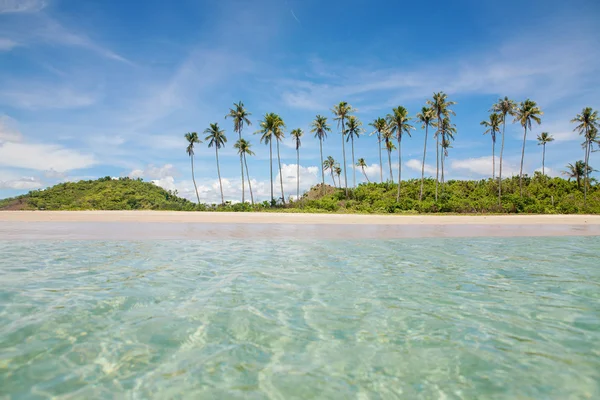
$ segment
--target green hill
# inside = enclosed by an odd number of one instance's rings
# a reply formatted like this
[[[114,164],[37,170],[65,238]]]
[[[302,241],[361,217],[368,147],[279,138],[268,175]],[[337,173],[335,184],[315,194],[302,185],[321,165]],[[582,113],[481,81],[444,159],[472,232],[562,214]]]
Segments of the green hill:
[[[0,200],[0,210],[29,210],[34,209],[57,210],[173,210],[191,211],[197,208],[195,204],[185,199],[178,197],[176,193],[164,189],[152,183],[136,179],[124,178],[114,179],[106,177],[95,180],[61,183],[47,189],[33,191],[19,197]]]

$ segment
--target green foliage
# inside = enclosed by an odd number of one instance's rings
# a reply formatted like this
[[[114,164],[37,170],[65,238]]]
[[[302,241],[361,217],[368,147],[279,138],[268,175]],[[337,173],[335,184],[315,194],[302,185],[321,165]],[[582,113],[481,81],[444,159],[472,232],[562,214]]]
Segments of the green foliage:
[[[497,181],[492,180],[468,181],[450,180],[440,187],[439,200],[435,202],[435,180],[430,178],[424,181],[423,201],[419,201],[420,179],[402,181],[400,201],[396,201],[397,184],[387,183],[373,183],[361,184],[355,189],[349,189],[349,197],[345,196],[345,190],[328,187],[327,194],[320,196],[321,189],[316,188],[299,200],[285,205],[279,204],[275,205],[267,201],[253,205],[244,203],[217,205],[195,204],[155,185],[138,179],[104,177],[94,181],[83,181],[72,183],[62,183],[47,189],[10,199],[0,200],[0,209],[90,210],[172,210],[181,211],[270,212],[351,213],[399,213],[404,214],[425,213],[466,213],[471,214],[500,213],[563,214],[590,213],[600,214],[600,185],[593,181],[588,192],[588,203],[584,205],[583,187],[578,188],[574,179],[570,181],[560,178],[551,178],[536,172],[533,177],[525,176],[523,180],[523,198],[519,194],[519,177],[503,179],[502,206],[497,205]]]
[[[435,202],[435,179],[426,179],[424,183],[423,201],[419,201],[420,180],[416,179],[402,182],[400,200],[396,202],[397,185],[390,183],[372,183],[362,184],[350,191],[348,200],[343,190],[339,189],[330,194],[317,199],[303,199],[287,206],[290,208],[300,208],[317,212],[362,213],[466,213],[470,214],[491,213],[519,213],[552,214],[577,213],[600,213],[600,185],[594,184],[588,193],[588,205],[584,207],[584,198],[582,188],[578,188],[575,181],[570,182],[561,178],[551,178],[536,172],[533,177],[523,177],[523,198],[519,193],[519,177],[514,177],[503,180],[502,206],[497,200],[498,180],[462,181],[452,180],[445,183],[440,189],[439,200]]]
[[[8,199],[0,201],[0,209],[9,207],[20,202],[18,209],[66,210],[168,210],[185,211],[202,210],[206,208],[203,204],[199,206],[185,199],[178,197],[176,192],[168,191],[151,183],[136,179],[125,178],[113,179],[109,176],[95,180],[61,183],[47,189],[32,191],[18,198]]]

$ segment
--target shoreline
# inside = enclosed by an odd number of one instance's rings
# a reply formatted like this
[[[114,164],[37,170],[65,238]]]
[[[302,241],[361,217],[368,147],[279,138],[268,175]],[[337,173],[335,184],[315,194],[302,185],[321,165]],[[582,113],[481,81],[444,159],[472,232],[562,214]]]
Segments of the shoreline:
[[[0,211],[0,223],[5,222],[25,223],[30,222],[95,222],[167,223],[224,224],[275,224],[298,225],[503,225],[600,225],[600,215],[525,215],[521,214],[511,215],[406,215],[356,214],[328,214],[257,212],[190,212],[168,211]]]

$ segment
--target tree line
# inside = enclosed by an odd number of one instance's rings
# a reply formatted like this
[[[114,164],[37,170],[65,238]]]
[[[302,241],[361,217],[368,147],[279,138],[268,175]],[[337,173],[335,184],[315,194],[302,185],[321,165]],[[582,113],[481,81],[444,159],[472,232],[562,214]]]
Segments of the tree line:
[[[404,106],[396,106],[387,116],[377,118],[369,124],[374,130],[369,134],[377,136],[380,173],[380,182],[384,182],[382,150],[386,150],[389,169],[389,182],[394,183],[392,163],[392,153],[396,150],[398,164],[396,201],[400,202],[402,177],[402,139],[406,136],[411,137],[411,131],[416,130],[411,121],[416,121],[424,132],[424,142],[419,195],[419,201],[423,201],[423,190],[429,128],[434,129],[436,151],[435,201],[438,202],[439,190],[443,191],[445,181],[444,172],[445,161],[457,133],[457,129],[451,118],[456,115],[453,109],[456,102],[449,100],[445,92],[436,92],[413,118]],[[365,171],[367,164],[364,158],[355,159],[354,143],[365,131],[362,123],[355,114],[356,110],[347,102],[341,101],[330,110],[342,140],[342,165],[330,156],[324,159],[323,144],[331,130],[327,117],[319,114],[311,123],[311,132],[319,141],[322,190],[325,186],[325,172],[330,173],[334,187],[344,188],[345,196],[349,197],[346,155],[346,143],[350,143],[352,163],[352,187],[356,189],[356,167],[361,168],[366,180],[370,182]],[[492,180],[496,181],[496,140],[501,136],[498,177],[498,205],[502,205],[502,176],[506,123],[518,123],[523,129],[519,177],[519,194],[523,197],[523,169],[527,136],[534,124],[541,125],[543,112],[536,102],[528,99],[518,103],[504,96],[491,106],[489,118],[479,124],[485,128],[484,134],[489,134],[492,142]],[[587,200],[590,172],[594,171],[589,164],[590,154],[595,151],[593,146],[600,146],[598,112],[587,106],[570,121],[575,124],[574,130],[583,136],[583,159],[567,165],[566,175],[577,180],[578,187],[583,178],[584,196],[584,205]],[[269,146],[270,174],[270,192],[271,206],[276,204],[273,176],[273,141],[276,149],[281,193],[280,199],[285,206],[280,150],[280,143],[285,137],[286,124],[277,113],[266,113],[259,122],[259,129],[253,133],[260,136],[260,142]],[[243,137],[242,133],[245,127],[252,125],[250,118],[251,114],[241,101],[233,104],[225,118],[232,120],[234,132],[239,136],[234,146],[240,158],[240,172],[242,187],[242,203],[246,202],[246,182],[248,183],[251,205],[254,201],[247,161],[247,157],[254,155],[251,142]],[[214,148],[222,204],[225,204],[219,162],[219,151],[227,142],[225,131],[216,123],[211,123],[204,133],[208,148]],[[184,135],[187,143],[186,151],[191,161],[192,178],[198,202],[200,201],[194,173],[194,160],[195,146],[203,142],[197,132],[189,132]],[[302,129],[297,128],[289,132],[295,144],[297,159],[296,199],[300,199],[300,156],[301,140],[304,134]],[[543,146],[542,175],[545,175],[545,161],[546,145],[555,139],[549,132],[542,132],[537,137],[538,145]]]

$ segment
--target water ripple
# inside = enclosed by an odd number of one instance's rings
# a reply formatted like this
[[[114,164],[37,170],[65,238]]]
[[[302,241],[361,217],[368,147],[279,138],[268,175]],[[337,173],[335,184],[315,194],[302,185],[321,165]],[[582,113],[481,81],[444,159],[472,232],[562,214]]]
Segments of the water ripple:
[[[478,398],[600,398],[600,270],[598,266],[599,237],[545,238],[445,238],[374,240],[230,240],[118,242],[70,241],[0,241],[0,376],[0,398],[227,398],[260,399],[356,398],[360,399],[429,398],[463,399]]]

